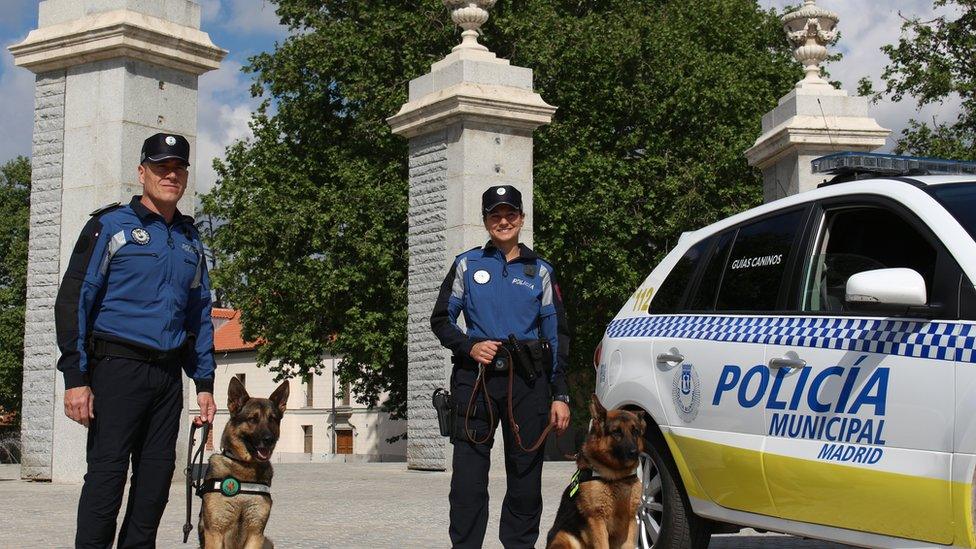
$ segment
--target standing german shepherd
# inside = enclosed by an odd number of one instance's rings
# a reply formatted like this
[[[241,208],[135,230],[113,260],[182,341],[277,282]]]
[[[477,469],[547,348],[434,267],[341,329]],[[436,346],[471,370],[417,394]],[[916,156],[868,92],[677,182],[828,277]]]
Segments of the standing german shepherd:
[[[285,411],[289,392],[289,383],[285,380],[267,399],[250,397],[239,379],[231,378],[228,394],[228,408],[230,419],[223,432],[221,441],[222,453],[211,455],[206,479],[212,485],[214,480],[234,478],[239,488],[241,483],[253,483],[270,487],[274,470],[269,462],[279,436],[280,422]],[[273,547],[271,541],[263,536],[273,503],[269,494],[244,493],[228,496],[220,492],[204,493],[198,528],[201,546],[207,549],[236,548],[256,549]]]
[[[646,426],[642,411],[636,413],[624,410],[607,411],[593,394],[590,406],[592,418],[590,429],[577,458],[578,471],[570,485],[564,490],[554,525],[547,535],[547,548],[552,549],[609,548],[634,548],[636,541],[636,510],[640,500],[642,487],[639,479],[635,473],[643,447],[643,434]]]

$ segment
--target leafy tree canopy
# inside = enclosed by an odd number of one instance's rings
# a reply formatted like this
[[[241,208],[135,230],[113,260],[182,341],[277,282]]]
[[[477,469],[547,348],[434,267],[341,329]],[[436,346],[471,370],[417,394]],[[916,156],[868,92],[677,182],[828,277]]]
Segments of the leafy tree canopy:
[[[552,124],[535,132],[535,247],[556,265],[574,332],[571,366],[578,398],[592,389],[592,352],[609,320],[680,234],[761,202],[761,181],[742,156],[760,132],[760,118],[801,76],[774,13],[762,11],[753,0],[499,0],[481,40],[498,55],[535,71],[536,90],[559,110]],[[252,122],[254,139],[234,144],[216,166],[220,182],[204,202],[206,211],[226,221],[211,241],[220,259],[213,279],[243,313],[244,337],[266,339],[258,355],[263,362],[281,358],[285,372],[315,370],[324,351],[346,357],[340,376],[368,400],[389,392],[391,410],[403,414],[406,405],[407,141],[392,135],[385,121],[406,101],[408,81],[425,73],[460,40],[440,0],[275,0],[279,17],[295,32],[271,52],[252,57],[246,69],[255,75],[252,92],[266,100]]]
[[[881,76],[886,86],[884,90],[876,92],[868,79],[861,79],[859,90],[862,95],[870,95],[877,99],[889,95],[893,101],[901,101],[906,95],[916,98],[920,105],[939,104],[958,96],[961,100],[963,109],[955,121],[927,121],[911,120],[897,144],[896,152],[963,160],[976,160],[976,67],[973,62],[976,57],[976,0],[934,0],[935,8],[951,8],[950,13],[925,22],[917,17],[907,18],[902,26],[902,36],[897,44],[884,46],[882,50],[891,60]]]
[[[21,399],[24,327],[29,219],[31,167],[29,159],[21,156],[0,165],[0,416],[6,411],[19,411]]]

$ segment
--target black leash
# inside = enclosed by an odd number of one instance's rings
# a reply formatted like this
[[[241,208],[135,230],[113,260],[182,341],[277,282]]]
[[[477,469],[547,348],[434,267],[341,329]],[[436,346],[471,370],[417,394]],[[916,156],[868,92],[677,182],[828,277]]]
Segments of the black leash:
[[[192,498],[195,491],[199,491],[202,487],[204,479],[202,474],[200,479],[194,480],[193,475],[193,467],[195,463],[199,465],[202,473],[205,449],[211,427],[211,423],[207,422],[199,426],[194,423],[191,426],[187,459],[187,466],[185,470],[186,482],[186,522],[183,527],[183,543],[187,543],[189,536],[193,529],[191,513],[192,507]],[[199,447],[194,454],[195,433],[197,429],[202,429],[202,436]]]

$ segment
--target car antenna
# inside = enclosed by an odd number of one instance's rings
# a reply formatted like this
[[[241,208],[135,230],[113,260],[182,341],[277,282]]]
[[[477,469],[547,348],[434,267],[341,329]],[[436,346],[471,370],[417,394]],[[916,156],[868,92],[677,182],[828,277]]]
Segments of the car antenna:
[[[828,124],[822,104],[820,97],[817,97],[817,102],[820,109],[822,118],[824,123],[826,133],[831,150],[836,150],[834,144],[832,140],[831,131]],[[823,180],[826,182],[826,179]]]

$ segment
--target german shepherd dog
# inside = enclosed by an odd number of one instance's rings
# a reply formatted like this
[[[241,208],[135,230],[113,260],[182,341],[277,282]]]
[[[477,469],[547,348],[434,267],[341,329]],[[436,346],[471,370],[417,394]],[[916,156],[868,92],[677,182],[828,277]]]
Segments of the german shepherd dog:
[[[285,411],[290,386],[286,379],[267,399],[250,397],[239,379],[232,377],[228,392],[228,408],[230,419],[221,435],[222,453],[211,455],[206,476],[207,481],[232,477],[241,483],[254,483],[271,486],[273,470],[269,461],[279,436],[280,422]],[[269,518],[272,505],[271,495],[241,493],[231,496],[218,492],[204,493],[198,528],[201,546],[207,549],[229,548],[268,549],[273,547],[271,541],[264,537],[264,530]]]
[[[622,410],[607,411],[593,394],[590,405],[592,419],[586,439],[577,457],[578,471],[572,483],[564,490],[554,524],[547,537],[547,548],[552,549],[611,548],[634,548],[636,541],[636,510],[640,500],[642,488],[639,478],[634,474],[644,447],[644,432],[646,425],[643,411],[633,412]]]

